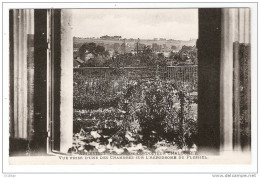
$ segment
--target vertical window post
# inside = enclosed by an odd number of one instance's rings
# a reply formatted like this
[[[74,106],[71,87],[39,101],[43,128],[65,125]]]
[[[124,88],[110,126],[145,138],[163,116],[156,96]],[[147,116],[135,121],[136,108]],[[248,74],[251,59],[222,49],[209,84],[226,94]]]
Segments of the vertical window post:
[[[60,91],[60,101],[61,99],[60,108],[60,152],[67,152],[72,145],[73,135],[73,47],[72,24],[72,15],[70,10],[66,9],[61,9],[61,42],[60,40],[61,47],[61,61],[60,68],[61,66]]]
[[[199,38],[197,43],[198,53],[198,122],[199,134],[198,138],[199,146],[199,151],[202,152],[218,153],[220,146],[220,84],[220,61],[221,27],[221,9],[199,9]]]

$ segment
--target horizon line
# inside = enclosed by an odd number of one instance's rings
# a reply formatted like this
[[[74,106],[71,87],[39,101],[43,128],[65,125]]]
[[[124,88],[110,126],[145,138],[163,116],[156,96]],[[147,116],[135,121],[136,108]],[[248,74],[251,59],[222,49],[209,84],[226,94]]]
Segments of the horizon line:
[[[136,38],[121,38],[117,41],[122,40],[122,41],[124,40],[128,40],[130,39],[135,40],[139,40],[137,39],[142,40],[149,40],[158,41],[162,41],[162,39],[168,41],[166,40],[177,41],[190,41],[199,39],[197,38],[190,38],[189,40],[179,39],[173,39],[169,38],[169,39],[161,37],[157,38],[155,38],[157,37],[148,39]],[[73,38],[78,38],[93,39],[101,40],[105,40],[107,39],[102,39],[99,37],[85,37],[73,36]],[[113,37],[118,35],[113,35],[115,36],[110,36]],[[162,38],[161,40],[159,39]],[[158,40],[155,40],[156,39]]]

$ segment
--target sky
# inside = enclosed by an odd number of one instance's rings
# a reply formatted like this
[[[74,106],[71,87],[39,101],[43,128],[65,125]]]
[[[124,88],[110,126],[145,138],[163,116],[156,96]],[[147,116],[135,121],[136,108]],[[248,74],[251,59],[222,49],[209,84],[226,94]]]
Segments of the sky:
[[[72,12],[73,36],[80,37],[100,37],[105,35],[114,36],[122,36],[122,38],[137,38],[144,39],[162,38],[180,40],[198,39],[198,9],[73,9]]]

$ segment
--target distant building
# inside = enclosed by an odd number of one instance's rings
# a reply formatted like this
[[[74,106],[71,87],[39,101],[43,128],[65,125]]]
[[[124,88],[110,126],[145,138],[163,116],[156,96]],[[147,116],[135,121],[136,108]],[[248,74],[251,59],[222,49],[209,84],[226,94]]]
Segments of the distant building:
[[[167,45],[165,44],[163,44],[163,48],[166,49],[167,49]]]
[[[159,45],[156,43],[152,43],[152,51],[157,52],[159,51]]]
[[[101,36],[100,39],[104,39],[105,40],[111,38],[107,35],[103,36]]]
[[[109,51],[109,57],[112,57],[113,55],[113,51]]]
[[[171,50],[177,50],[177,47],[173,45],[171,46]]]
[[[73,59],[73,67],[76,68],[80,67],[84,62],[84,61],[79,58],[81,57],[76,57],[78,58]]]
[[[143,51],[146,47],[146,45],[141,43],[138,43],[138,46],[136,42],[134,49],[134,51],[137,51],[138,49],[138,53],[139,52]]]
[[[159,51],[158,49],[159,52],[162,51],[162,45],[159,45]]]
[[[118,52],[120,50],[120,46],[122,46],[118,43],[114,43],[113,46],[113,50]]]
[[[112,36],[104,35],[106,36],[101,36],[100,39],[107,40],[119,40],[123,37],[119,36]]]
[[[122,38],[121,36],[113,36],[112,39],[117,39],[118,40]]]
[[[86,62],[91,59],[95,57],[92,53],[85,53],[84,61]]]

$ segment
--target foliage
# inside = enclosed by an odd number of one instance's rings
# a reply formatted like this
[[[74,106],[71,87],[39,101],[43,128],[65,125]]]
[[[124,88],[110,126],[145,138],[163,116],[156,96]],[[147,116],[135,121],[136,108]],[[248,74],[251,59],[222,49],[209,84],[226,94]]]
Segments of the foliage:
[[[108,51],[105,50],[105,47],[99,45],[95,45],[97,44],[95,43],[91,42],[93,43],[84,43],[79,49],[79,54],[81,59],[83,60],[84,56],[87,51],[87,53],[91,53],[95,56],[101,55],[102,56],[107,56],[109,55]]]
[[[124,111],[123,111],[119,109],[111,108],[107,108],[107,109],[87,110],[74,110],[74,115],[73,117],[75,122],[74,123],[74,127],[73,129],[74,133],[79,133],[80,130],[83,129],[88,132],[93,131],[100,130],[103,132],[108,132],[104,134],[107,135],[112,135],[108,133],[112,133],[121,125],[124,115]]]
[[[157,80],[148,85],[145,94],[145,103],[138,112],[137,115],[142,129],[141,133],[143,136],[143,144],[150,146],[154,144],[159,141],[165,140],[172,142],[176,144],[181,148],[184,146],[191,146],[195,142],[194,139],[197,133],[196,117],[189,112],[190,108],[190,98],[188,98],[187,93],[182,90],[173,83],[169,82],[164,82]]]
[[[114,89],[115,90],[110,90],[112,83],[111,81],[104,81],[100,80],[90,79],[78,73],[74,73],[73,102],[73,108],[76,109],[97,109],[102,108],[117,107],[119,102],[120,94],[118,91],[117,85]]]
[[[105,50],[105,47],[98,45],[95,44],[97,43],[84,43],[79,49],[79,55],[82,60],[85,61],[85,55],[88,54],[93,54],[94,56],[95,57],[91,59],[83,64],[82,66],[87,66],[92,67],[103,66],[106,60],[108,60],[109,54],[109,52]]]
[[[158,142],[166,141],[181,148],[185,146],[190,146],[196,142],[197,128],[196,114],[190,112],[192,105],[197,99],[188,95],[197,90],[197,85],[193,83],[189,83],[161,80],[154,78],[145,79],[137,78],[131,80],[123,76],[117,78],[112,80],[105,80],[86,77],[78,73],[74,73],[74,132],[76,135],[82,128],[86,132],[97,131],[101,134],[114,139],[113,143],[117,148],[125,146],[133,142],[136,145],[140,143],[148,148],[155,148]]]

